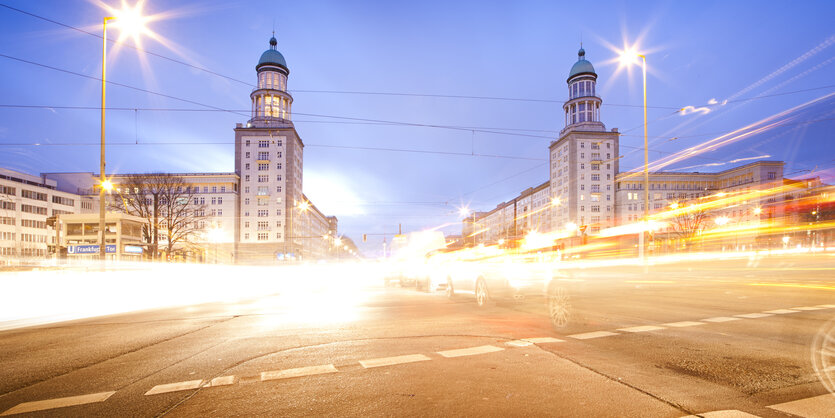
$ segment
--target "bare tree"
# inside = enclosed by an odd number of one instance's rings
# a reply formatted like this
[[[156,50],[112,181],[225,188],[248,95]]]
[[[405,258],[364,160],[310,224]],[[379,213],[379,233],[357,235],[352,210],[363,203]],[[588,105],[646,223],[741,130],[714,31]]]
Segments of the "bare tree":
[[[706,222],[708,219],[707,214],[705,210],[696,208],[693,204],[681,213],[675,216],[672,221],[673,230],[680,239],[689,240],[701,233],[706,226]]]
[[[158,257],[161,241],[164,241],[167,254],[173,254],[175,246],[192,242],[199,234],[199,223],[205,216],[205,206],[195,201],[196,188],[187,183],[183,177],[165,173],[153,173],[149,174],[124,176],[124,181],[118,182],[117,189],[109,204],[110,208],[145,219],[143,235],[154,260]]]

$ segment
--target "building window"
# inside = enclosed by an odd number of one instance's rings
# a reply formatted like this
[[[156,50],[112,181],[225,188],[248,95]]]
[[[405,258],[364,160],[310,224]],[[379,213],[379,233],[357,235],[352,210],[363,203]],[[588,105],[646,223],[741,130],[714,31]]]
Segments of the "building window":
[[[249,198],[245,198],[244,200],[244,204],[247,205],[251,204],[250,203],[250,199]]]
[[[245,175],[245,181],[248,181],[246,182],[250,181],[250,175],[246,174],[248,175]]]
[[[276,146],[281,147],[283,145],[282,140],[276,140]]]
[[[776,179],[776,172],[768,172],[767,177],[769,180],[773,180]]]
[[[250,146],[250,142],[252,141],[248,140],[245,140],[245,146],[248,146],[246,147]]]
[[[591,212],[600,212],[600,206],[591,206]]]
[[[599,181],[600,179],[600,175],[598,174],[591,174],[591,180],[594,181]]]
[[[280,151],[277,152],[277,157],[280,158],[282,157],[282,152]]]
[[[224,193],[226,192],[226,188],[225,186],[221,186],[220,191],[222,192],[220,193]]]
[[[259,140],[258,147],[261,148],[268,148],[269,146],[269,140]]]
[[[282,193],[282,186],[278,185],[280,186],[276,186],[276,192],[280,193],[281,191]]]
[[[266,175],[259,175],[258,178],[258,183],[264,183],[268,182],[268,176]]]
[[[282,181],[282,177],[280,174],[276,176],[276,181]]]
[[[277,169],[281,170],[282,168],[282,163],[280,162],[278,162],[276,166]]]
[[[269,152],[259,152],[258,155],[258,160],[268,160],[269,158]]]
[[[268,217],[269,215],[269,211],[264,209],[262,209],[257,211],[257,216],[260,217]]]
[[[249,239],[249,233],[245,233],[244,235],[244,239]]]
[[[248,158],[246,159],[250,158],[250,152],[246,152],[245,154],[245,158]]]
[[[267,171],[269,168],[269,164],[265,163],[259,163],[258,166],[258,171]]]
[[[217,198],[213,197],[211,199],[211,204],[214,204],[212,205],[216,204],[216,199]]]

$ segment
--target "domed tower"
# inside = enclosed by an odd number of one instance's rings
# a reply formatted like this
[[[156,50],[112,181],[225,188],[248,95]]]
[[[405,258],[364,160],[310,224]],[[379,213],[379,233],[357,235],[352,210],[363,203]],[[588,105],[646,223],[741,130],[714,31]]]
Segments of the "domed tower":
[[[287,80],[289,73],[284,56],[277,49],[277,41],[274,36],[269,40],[270,48],[262,54],[256,66],[256,70],[258,78],[257,88],[252,91],[250,95],[252,102],[252,117],[249,123],[256,126],[274,125],[278,122],[290,122],[291,108],[293,98],[287,91]]]
[[[578,52],[578,60],[572,66],[567,79],[569,94],[564,106],[565,127],[560,133],[560,137],[550,144],[550,185],[553,204],[551,211],[551,230],[562,231],[572,235],[596,235],[604,228],[615,225],[615,176],[619,169],[619,135],[615,129],[608,133],[600,119],[600,109],[602,101],[596,94],[597,74],[592,64],[585,57],[585,52],[582,46]]]
[[[284,56],[276,49],[277,42],[274,36],[269,40],[270,48],[262,53],[255,68],[257,75],[257,86],[250,94],[252,105],[251,119],[245,124],[238,123],[235,129],[235,172],[240,178],[238,190],[238,222],[236,226],[236,259],[240,261],[253,260],[273,260],[296,256],[304,251],[304,240],[296,237],[310,235],[300,230],[301,215],[296,205],[305,200],[302,192],[303,174],[303,143],[291,120],[292,96],[287,93],[287,80],[289,72]]]
[[[600,106],[603,102],[596,94],[596,85],[597,75],[592,64],[585,57],[585,51],[581,48],[578,52],[578,61],[572,66],[567,80],[568,86],[569,100],[564,103],[565,121],[565,130],[575,129],[589,131],[605,131],[605,127],[600,121]]]

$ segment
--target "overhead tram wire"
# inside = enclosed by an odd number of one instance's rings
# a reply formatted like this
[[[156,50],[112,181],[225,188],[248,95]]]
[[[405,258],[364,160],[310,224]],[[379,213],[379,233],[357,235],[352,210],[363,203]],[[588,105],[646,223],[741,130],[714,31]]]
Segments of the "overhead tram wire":
[[[330,94],[365,95],[385,96],[418,97],[479,100],[516,101],[562,104],[564,100],[509,97],[465,95],[416,93],[337,90],[289,89],[288,91],[296,93]],[[122,42],[108,39],[108,42],[121,45],[149,55],[175,63],[254,88],[254,84],[232,77],[204,67],[192,64]],[[1,6],[13,11],[101,39],[101,35],[33,13],[29,12],[0,3]],[[835,85],[824,86],[788,92],[757,96],[749,98],[730,100],[722,104],[708,105],[714,106],[760,99],[835,87]],[[662,106],[648,106],[647,108],[675,110],[677,114],[684,107]],[[641,108],[643,105],[604,103],[604,106],[626,107]]]

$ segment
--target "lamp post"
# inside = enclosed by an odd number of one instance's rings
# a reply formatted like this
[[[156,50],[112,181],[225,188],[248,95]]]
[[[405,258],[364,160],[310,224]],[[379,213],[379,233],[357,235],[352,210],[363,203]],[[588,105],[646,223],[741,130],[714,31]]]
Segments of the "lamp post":
[[[648,163],[648,130],[647,107],[647,93],[646,70],[646,58],[644,54],[639,54],[632,49],[627,49],[621,53],[620,59],[623,64],[633,64],[637,58],[641,58],[643,90],[643,120],[644,142],[644,206],[643,221],[645,226],[649,217],[649,186]],[[646,229],[642,228],[639,238],[639,256],[645,261],[645,242]]]
[[[120,11],[112,10],[118,16],[107,16],[103,18],[102,57],[101,98],[101,116],[100,171],[99,209],[100,215],[99,219],[100,243],[100,259],[105,260],[106,249],[105,216],[105,191],[112,187],[105,175],[105,144],[106,76],[107,30],[107,25],[108,21],[118,19],[124,31],[133,33],[135,37],[144,31],[144,19],[141,15],[141,10],[142,4],[138,3],[135,8],[131,9],[123,3],[124,8]]]

